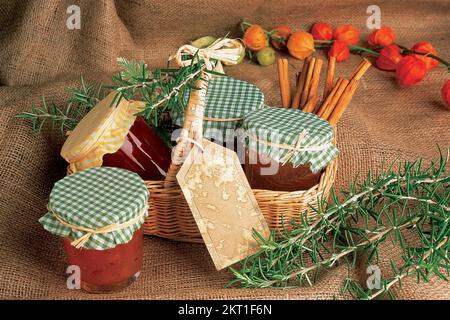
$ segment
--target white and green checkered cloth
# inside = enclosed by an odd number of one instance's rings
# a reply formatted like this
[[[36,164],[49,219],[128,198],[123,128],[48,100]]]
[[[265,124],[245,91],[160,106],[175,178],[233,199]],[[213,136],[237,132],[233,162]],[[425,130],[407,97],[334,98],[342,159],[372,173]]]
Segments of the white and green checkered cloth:
[[[213,78],[209,83],[206,98],[204,117],[215,119],[242,119],[246,114],[264,107],[264,95],[256,86],[245,81],[235,79],[227,76]],[[223,139],[226,134],[233,134],[233,132],[239,125],[242,121],[211,121],[205,120],[203,123],[203,134],[206,139]],[[184,113],[180,114],[173,113],[172,118],[177,125],[182,126],[184,122]],[[186,97],[186,104],[188,97]]]
[[[267,107],[251,113],[246,116],[243,122],[244,136],[249,149],[258,153],[263,154],[279,162],[283,162],[290,150],[265,143],[267,140],[269,144],[286,145],[295,147],[301,134],[304,133],[304,135],[299,148],[307,150],[295,151],[289,161],[294,167],[302,165],[309,164],[312,172],[316,172],[327,166],[332,160],[338,156],[339,152],[333,143],[333,138],[334,132],[333,128],[328,122],[314,114],[295,109],[279,108]]]
[[[118,244],[127,243],[132,239],[134,232],[142,226],[147,215],[149,193],[143,181],[137,174],[124,169],[105,167],[97,167],[75,173],[56,182],[50,194],[49,207],[55,213],[66,223],[95,230],[113,224],[122,224],[134,218],[139,219],[136,223],[126,228],[106,233],[92,235],[82,246],[89,249],[103,250],[113,248]],[[76,230],[62,225],[52,213],[48,212],[39,221],[45,229],[53,234],[66,238],[77,239],[84,235],[84,231]]]

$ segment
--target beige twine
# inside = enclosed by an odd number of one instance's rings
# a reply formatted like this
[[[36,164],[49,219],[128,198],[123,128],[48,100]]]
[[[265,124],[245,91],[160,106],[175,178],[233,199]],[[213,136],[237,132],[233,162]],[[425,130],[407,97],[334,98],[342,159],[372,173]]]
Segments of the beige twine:
[[[204,122],[205,121],[220,122],[231,122],[240,121],[244,119],[242,118],[215,118],[203,117]]]
[[[332,142],[318,146],[314,146],[302,147],[301,144],[306,134],[306,130],[303,130],[300,134],[295,145],[294,146],[286,144],[280,144],[260,139],[257,137],[252,135],[246,134],[246,136],[255,141],[259,143],[262,143],[270,147],[275,147],[288,150],[290,151],[281,159],[283,165],[291,159],[295,154],[299,152],[316,151],[322,151],[326,149],[332,145]]]
[[[198,57],[204,61],[205,65],[208,70],[215,70],[223,72],[221,65],[221,62],[225,62],[233,64],[237,63],[240,57],[240,53],[241,49],[234,47],[233,41],[237,41],[236,40],[225,37],[223,38],[219,38],[206,48],[200,49],[191,45],[187,44],[180,47],[175,55],[169,57],[169,60],[175,59],[177,63],[180,67],[188,66],[192,63],[192,59],[184,60],[182,59],[187,55],[193,56],[198,53]],[[233,118],[225,119],[204,117],[203,120],[217,122],[230,122],[243,120],[241,118]],[[218,61],[215,67],[211,61],[211,58]]]
[[[199,61],[193,61],[194,56],[197,54],[200,60],[204,60],[205,64],[202,70],[205,68],[209,70],[222,70],[221,61],[231,63],[237,63],[240,57],[240,53],[241,49],[234,47],[233,39],[225,37],[218,39],[206,48],[200,49],[188,44],[181,46],[174,56],[169,57],[169,60],[175,59],[177,63],[180,67],[188,66]],[[185,125],[182,133],[178,141],[195,143],[193,144],[203,151],[201,143],[202,139],[202,133],[204,110],[204,104],[206,100],[206,93],[209,79],[211,75],[207,73],[195,84],[201,89],[194,91],[189,100],[185,115]],[[175,167],[172,168],[172,164],[178,166],[183,162],[185,145],[183,144],[177,144],[171,166],[168,173],[172,172],[171,168],[175,170],[179,169]],[[188,55],[193,58],[186,60],[182,59]],[[168,181],[167,178],[171,179],[169,173],[165,179]],[[217,60],[217,63],[213,63],[211,59]],[[209,121],[216,121],[211,119]],[[222,119],[216,119],[219,121]]]
[[[233,64],[236,64],[240,57],[241,48],[235,48],[233,42],[235,40],[224,37],[218,39],[206,48],[200,49],[191,45],[187,44],[180,47],[175,55],[170,57],[169,60],[175,59],[177,63],[180,67],[188,66],[192,64],[192,59],[186,59],[188,60],[181,59],[187,55],[194,56],[198,53],[198,57],[204,61],[205,65],[208,70],[212,70],[220,65],[221,70],[221,61]],[[215,66],[211,61],[212,58],[218,61],[218,65]]]
[[[195,140],[188,137],[179,137],[176,139],[176,143],[179,143],[179,141],[183,140],[191,143],[195,145],[203,152],[204,152],[204,149],[201,143]]]
[[[93,234],[100,234],[107,233],[124,229],[131,226],[136,223],[138,223],[141,219],[145,218],[148,208],[149,207],[144,207],[143,211],[138,216],[123,223],[119,224],[115,223],[115,224],[108,225],[98,229],[92,229],[84,227],[71,224],[65,221],[58,215],[48,206],[48,211],[64,226],[72,229],[86,232],[84,235],[77,239],[72,241],[71,245],[75,246],[78,249],[82,247],[90,238]]]

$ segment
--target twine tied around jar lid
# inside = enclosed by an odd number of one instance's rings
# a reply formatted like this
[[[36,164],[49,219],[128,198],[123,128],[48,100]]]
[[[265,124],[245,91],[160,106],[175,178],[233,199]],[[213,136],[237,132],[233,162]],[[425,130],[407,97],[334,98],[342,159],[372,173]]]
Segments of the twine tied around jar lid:
[[[306,135],[306,130],[302,130],[299,135],[297,140],[294,146],[287,144],[281,144],[273,142],[268,141],[249,134],[247,132],[246,136],[256,142],[264,144],[270,147],[276,147],[276,148],[288,150],[285,156],[280,159],[283,166],[290,160],[291,160],[294,155],[299,152],[308,152],[321,151],[325,150],[331,146],[329,145],[333,145],[332,141],[322,145],[310,146],[303,146],[301,145]]]
[[[243,117],[237,118],[219,118],[203,117],[204,122],[205,121],[220,122],[235,122],[243,120]]]
[[[123,223],[116,223],[105,226],[97,229],[93,229],[81,226],[79,226],[69,223],[64,220],[48,205],[47,208],[50,213],[64,226],[75,230],[87,232],[85,234],[77,239],[73,240],[71,243],[75,248],[79,249],[89,240],[92,235],[96,234],[100,234],[107,233],[124,229],[129,227],[135,224],[140,222],[144,218],[145,218],[147,213],[148,207],[144,207],[139,215]]]

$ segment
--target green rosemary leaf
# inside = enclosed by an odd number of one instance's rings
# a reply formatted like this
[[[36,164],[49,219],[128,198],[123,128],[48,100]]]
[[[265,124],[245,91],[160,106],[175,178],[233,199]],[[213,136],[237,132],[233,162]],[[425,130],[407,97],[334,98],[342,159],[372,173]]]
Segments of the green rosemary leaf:
[[[82,77],[81,80],[81,88],[68,88],[69,97],[63,106],[59,106],[52,102],[49,106],[45,97],[42,97],[42,101],[41,106],[36,106],[36,104],[32,102],[31,111],[22,113],[16,116],[17,117],[31,121],[33,130],[36,133],[40,133],[47,124],[50,128],[58,128],[62,135],[68,130],[73,130],[77,124],[84,116],[88,112],[106,95],[107,89],[106,91],[101,83],[91,85],[87,85]]]
[[[221,76],[228,77],[228,75],[224,73],[218,72],[213,70],[209,70],[205,69],[205,73],[207,73],[212,75]]]
[[[392,300],[396,300],[396,298],[392,291],[390,291],[388,290],[387,292],[389,296],[390,299]]]
[[[187,88],[194,90],[200,90],[201,88],[189,83],[185,86],[187,86]]]

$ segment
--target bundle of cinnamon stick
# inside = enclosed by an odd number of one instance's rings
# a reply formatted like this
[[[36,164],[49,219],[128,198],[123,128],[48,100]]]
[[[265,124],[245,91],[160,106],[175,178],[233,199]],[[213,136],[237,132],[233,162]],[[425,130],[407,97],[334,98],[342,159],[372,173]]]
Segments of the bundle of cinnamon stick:
[[[352,73],[349,79],[345,79],[341,77],[335,82],[334,79],[336,59],[332,57],[329,58],[327,71],[322,101],[320,105],[317,91],[323,62],[320,58],[310,57],[305,60],[302,70],[297,79],[296,91],[291,102],[288,72],[288,66],[287,59],[278,59],[278,70],[280,85],[280,90],[283,107],[289,107],[302,110],[308,112],[314,113],[328,121],[334,126],[337,124],[352,98],[357,89],[360,79],[372,64],[365,58]]]

